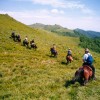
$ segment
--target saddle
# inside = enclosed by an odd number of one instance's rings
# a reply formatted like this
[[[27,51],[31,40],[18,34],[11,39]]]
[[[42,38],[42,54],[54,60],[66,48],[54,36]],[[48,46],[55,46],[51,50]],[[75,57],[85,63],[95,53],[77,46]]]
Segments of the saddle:
[[[90,66],[86,65],[82,66],[78,69],[83,69],[83,70],[87,69],[91,71],[92,71],[92,68]]]
[[[89,73],[90,78],[91,77],[93,73],[93,71],[91,67],[87,65],[85,65],[81,67],[84,72],[84,76],[86,73]]]
[[[83,69],[87,69],[91,71],[92,71],[92,68],[90,66],[86,65],[85,66],[84,64]]]

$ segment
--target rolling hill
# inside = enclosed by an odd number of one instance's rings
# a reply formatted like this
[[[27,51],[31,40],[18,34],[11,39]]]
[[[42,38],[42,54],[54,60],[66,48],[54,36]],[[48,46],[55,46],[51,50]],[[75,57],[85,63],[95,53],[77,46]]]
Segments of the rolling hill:
[[[94,38],[99,37],[100,37],[100,32],[91,31],[87,31],[80,29],[78,29],[78,28],[74,30],[74,32],[78,32],[88,37]]]
[[[40,23],[36,23],[28,26],[31,26],[29,27],[36,28],[41,28],[45,30],[47,30],[58,34],[64,36],[78,37],[79,37],[83,35],[84,36],[92,38],[99,37],[100,37],[100,32],[91,31],[90,29],[90,31],[86,31],[78,28],[73,30],[65,28],[61,26],[56,24],[54,25],[45,25]]]
[[[59,25],[55,24],[56,25],[45,25],[40,23],[36,23],[36,24],[29,25],[30,27],[35,28],[40,28],[48,31],[53,32],[59,35],[66,36],[70,36],[74,37],[79,36],[75,33],[74,32],[74,31],[63,27]]]
[[[91,51],[92,55],[93,55],[95,60],[94,64],[96,68],[96,74],[97,80],[95,81],[91,81],[85,86],[80,86],[79,82],[73,85],[69,85],[68,87],[65,86],[67,81],[71,80],[74,75],[75,71],[82,65],[82,57],[84,52],[83,48],[79,47],[79,38],[77,37],[67,37],[55,34],[52,32],[43,29],[35,28],[30,28],[30,27],[19,22],[8,15],[0,14],[0,99],[3,100],[55,100],[91,100],[99,100],[100,98],[100,54]],[[28,37],[29,41],[33,39],[34,39],[38,47],[37,50],[29,49],[23,46],[21,41],[21,43],[14,42],[11,38],[9,38],[13,30],[16,34],[20,34],[22,40],[22,42],[26,35]],[[66,51],[69,47],[72,49],[74,60],[73,62],[67,65],[66,64],[66,58],[65,60],[66,55]],[[56,44],[58,53],[58,57],[56,58],[50,57],[50,47],[54,44]]]

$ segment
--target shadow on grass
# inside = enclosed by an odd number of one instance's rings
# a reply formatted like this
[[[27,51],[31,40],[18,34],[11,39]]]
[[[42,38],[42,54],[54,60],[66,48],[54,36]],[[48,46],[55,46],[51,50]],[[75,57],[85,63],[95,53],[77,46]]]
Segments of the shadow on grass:
[[[68,65],[69,63],[62,61],[61,64],[64,65]]]
[[[47,56],[51,58],[57,58],[57,56],[55,56],[47,54],[46,56]]]
[[[70,86],[73,87],[78,88],[76,87],[82,86],[84,85],[80,85],[79,82],[74,83],[72,80],[68,80],[68,82],[67,80],[64,86],[67,88]]]
[[[60,63],[63,65],[67,65],[67,63],[63,61]]]
[[[72,85],[73,84],[72,80],[68,80],[68,82],[67,80],[64,86],[66,87],[66,88]]]

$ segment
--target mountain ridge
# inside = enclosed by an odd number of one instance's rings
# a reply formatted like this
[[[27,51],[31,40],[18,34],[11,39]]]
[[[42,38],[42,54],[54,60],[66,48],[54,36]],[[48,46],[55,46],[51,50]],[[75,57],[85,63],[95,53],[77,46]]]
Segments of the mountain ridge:
[[[66,28],[56,24],[54,25],[47,25],[39,23],[34,23],[36,24],[28,25],[33,28],[33,27],[36,28],[40,28],[53,32],[57,33],[61,35],[68,36],[80,37],[82,35],[93,38],[98,37],[100,37],[100,32],[98,32],[90,30],[87,31],[82,29],[77,28],[73,30]]]

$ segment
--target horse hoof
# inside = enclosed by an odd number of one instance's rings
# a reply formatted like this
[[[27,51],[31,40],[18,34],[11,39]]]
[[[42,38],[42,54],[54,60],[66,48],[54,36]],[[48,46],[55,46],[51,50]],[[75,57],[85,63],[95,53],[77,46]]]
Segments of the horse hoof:
[[[96,80],[96,77],[91,78],[94,80]]]

